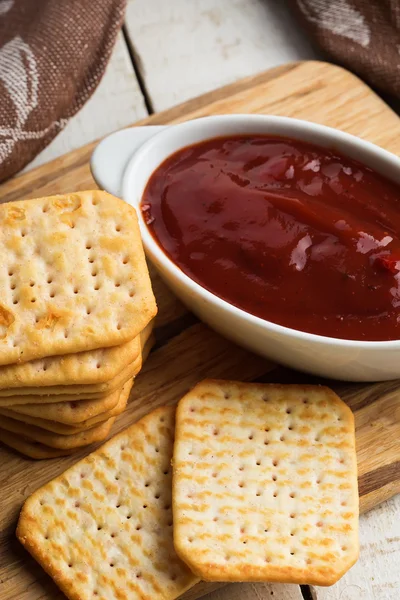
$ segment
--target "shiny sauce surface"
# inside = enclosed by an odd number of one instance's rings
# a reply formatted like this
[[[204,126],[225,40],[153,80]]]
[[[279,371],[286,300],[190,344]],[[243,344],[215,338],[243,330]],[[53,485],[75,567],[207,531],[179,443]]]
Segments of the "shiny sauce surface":
[[[357,340],[400,340],[400,187],[363,165],[332,151],[299,141],[269,136],[236,136],[213,139],[182,149],[167,159],[151,176],[142,199],[141,209],[150,231],[160,246],[178,267],[196,282],[230,303],[263,319],[298,330],[332,337]]]

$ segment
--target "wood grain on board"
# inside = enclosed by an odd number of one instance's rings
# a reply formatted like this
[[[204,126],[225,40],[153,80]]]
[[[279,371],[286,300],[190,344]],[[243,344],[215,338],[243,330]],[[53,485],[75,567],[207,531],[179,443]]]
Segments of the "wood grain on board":
[[[367,86],[346,71],[325,63],[310,62],[287,65],[237,83],[145,120],[150,124],[171,123],[208,114],[236,112],[280,114],[302,118],[337,127],[370,140],[396,153],[400,153],[400,120]],[[310,381],[311,377],[278,367],[237,347],[196,321],[169,292],[156,275],[152,273],[154,287],[160,310],[156,331],[158,343],[137,379],[127,411],[117,421],[112,433],[122,429],[158,405],[175,402],[193,385],[205,376],[247,380],[272,381]],[[357,384],[329,382],[352,408],[356,418],[361,508],[364,512],[400,491],[400,383]],[[18,512],[24,499],[38,487],[67,468],[85,454],[50,461],[34,462],[0,448],[0,600],[38,600],[42,598],[62,598],[54,585],[20,547],[13,536]],[[88,164],[93,143],[0,186],[0,200],[5,201],[94,187]],[[193,600],[208,592],[210,587],[202,584],[186,596]]]

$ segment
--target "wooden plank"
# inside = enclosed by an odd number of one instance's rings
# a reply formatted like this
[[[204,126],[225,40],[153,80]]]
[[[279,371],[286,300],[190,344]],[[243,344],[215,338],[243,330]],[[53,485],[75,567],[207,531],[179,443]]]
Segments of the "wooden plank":
[[[338,583],[330,588],[311,588],[315,600],[397,600],[400,596],[400,579],[399,575],[400,559],[400,495],[388,502],[382,505],[369,514],[362,517],[360,525],[360,534],[361,544],[359,561]]]
[[[259,584],[245,583],[240,584],[230,584],[215,592],[209,594],[204,597],[204,600],[291,600],[304,600],[298,585],[285,585],[279,584],[275,585],[258,583]]]
[[[154,117],[146,122],[157,123],[175,122],[204,114],[231,112],[252,112],[286,114],[314,120],[345,129],[381,144],[396,152],[400,152],[399,119],[367,87],[347,72],[322,62],[285,66],[236,84]],[[264,360],[250,355],[198,324],[166,290],[158,279],[154,277],[155,289],[161,308],[157,331],[159,344],[137,380],[128,410],[117,423],[116,431],[160,403],[173,402],[192,384],[206,375],[247,379],[263,377],[268,367]],[[34,600],[58,596],[54,585],[26,555],[14,539],[13,532],[18,511],[25,497],[40,485],[77,460],[79,455],[61,460],[36,463],[22,459],[3,449],[0,464],[0,483],[2,490],[0,501],[0,600]],[[356,411],[358,433],[363,438],[361,455],[372,475],[361,466],[360,472],[369,507],[399,490],[400,473],[395,461],[383,464],[385,470],[379,473],[379,495],[375,486],[376,471],[381,468],[370,455],[378,457],[382,446],[384,461],[388,460],[390,449],[380,436],[378,450],[368,444],[368,431],[386,432],[385,423],[389,423],[389,439],[398,444],[399,436],[395,434],[396,418],[396,383],[373,386],[342,385],[341,392]],[[3,201],[20,197],[81,189],[93,186],[87,163],[93,145],[89,145],[38,169],[0,186],[0,195]],[[194,589],[191,600],[205,594],[205,586]],[[382,412],[376,407],[382,398],[384,403]],[[187,362],[182,365],[182,355]]]
[[[119,34],[115,47],[102,80],[93,95],[77,115],[72,118],[62,132],[53,140],[51,144],[36,157],[25,170],[30,170],[82,146],[113,131],[127,126],[148,115],[143,98],[129,55],[123,35]]]
[[[136,52],[143,79],[155,110],[163,110],[183,101],[241,78],[290,61],[317,58],[316,51],[311,48],[305,32],[299,26],[288,5],[283,2],[267,2],[261,0],[175,0],[171,3],[164,0],[129,0],[126,15],[126,28]]]

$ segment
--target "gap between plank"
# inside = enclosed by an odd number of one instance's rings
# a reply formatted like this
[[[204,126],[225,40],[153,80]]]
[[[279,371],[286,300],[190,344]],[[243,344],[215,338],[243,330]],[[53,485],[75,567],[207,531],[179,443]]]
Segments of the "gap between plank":
[[[128,34],[125,23],[122,28],[122,34],[124,38],[128,51],[135,74],[141,91],[143,96],[146,108],[150,116],[155,113],[155,112],[152,100],[146,86],[143,74],[143,69],[141,64],[141,60],[140,56],[136,50],[133,43]]]
[[[304,600],[317,600],[311,588],[307,585],[300,585],[300,590]]]

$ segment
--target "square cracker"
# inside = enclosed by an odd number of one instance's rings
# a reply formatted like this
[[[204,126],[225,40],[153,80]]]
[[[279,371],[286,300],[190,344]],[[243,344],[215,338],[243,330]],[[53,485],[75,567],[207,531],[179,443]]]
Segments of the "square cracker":
[[[51,459],[70,455],[76,451],[76,449],[63,450],[51,448],[38,442],[34,442],[20,437],[16,437],[13,433],[7,431],[0,428],[0,442],[1,442],[10,448],[29,458],[40,460],[41,459]]]
[[[49,431],[63,435],[72,435],[91,428],[96,425],[105,421],[112,417],[120,415],[126,408],[130,392],[133,385],[133,379],[130,379],[124,386],[121,392],[116,392],[119,397],[118,401],[114,408],[74,425],[69,425],[52,420],[48,420],[40,417],[34,417],[20,414],[12,410],[0,408],[0,421],[2,415]]]
[[[136,337],[157,312],[146,264],[136,214],[133,208],[121,200],[101,191],[87,191],[65,195],[7,203],[0,206],[0,287],[2,291],[0,305],[0,365],[29,361],[47,356],[74,353],[122,344]]]
[[[266,385],[207,380],[199,384],[179,402],[176,418],[176,437],[173,460],[173,490],[174,542],[177,553],[195,573],[205,580],[222,581],[275,581],[301,584],[332,585],[356,562],[358,554],[358,501],[354,422],[353,413],[329,388],[316,386]]]
[[[8,406],[38,402],[43,403],[55,402],[51,395],[59,395],[59,401],[77,400],[78,396],[82,399],[92,399],[103,396],[121,388],[128,379],[135,376],[141,368],[144,359],[142,355],[147,355],[155,342],[152,333],[154,321],[151,321],[141,333],[133,340],[121,346],[87,352],[76,355],[57,356],[19,365],[7,365],[0,368],[0,379],[3,372],[3,384],[6,378],[5,374],[8,373],[8,380],[16,384],[18,379],[22,380],[20,387],[8,387],[0,390],[0,406]],[[127,362],[121,371],[115,371],[112,379],[105,379],[102,375],[97,383],[94,371],[104,371],[111,375],[111,369],[115,370],[116,360],[114,353],[119,353],[122,348],[125,358],[129,356],[133,359]],[[29,378],[38,367],[43,373],[33,377],[29,383]],[[113,367],[107,366],[108,361],[114,363]],[[76,377],[68,381],[68,375]],[[92,383],[86,381],[92,377]],[[77,365],[77,359],[81,365]],[[52,384],[52,379],[56,385]]]
[[[68,386],[72,384],[89,385],[109,382],[114,378],[125,368],[137,359],[141,351],[140,336],[136,336],[134,339],[121,345],[67,355],[51,356],[25,363],[0,366],[0,390],[6,390],[5,395],[19,394],[25,388],[32,388],[42,394],[46,394],[46,386]]]
[[[109,395],[91,400],[78,400],[55,402],[43,405],[39,403],[30,404],[12,405],[13,412],[20,414],[21,417],[26,416],[36,418],[40,418],[70,425],[77,425],[82,423],[116,407],[118,400],[119,390]],[[146,342],[141,357],[141,362],[146,360],[153,344],[153,337],[151,336]],[[133,372],[136,376],[137,371]]]
[[[28,440],[32,442],[38,442],[52,448],[66,450],[87,446],[93,443],[104,441],[108,436],[116,417],[113,417],[88,429],[72,435],[62,435],[12,419],[4,416],[0,416],[0,428],[13,434],[17,437]]]
[[[174,407],[159,408],[113,438],[103,446],[33,494],[24,504],[18,523],[17,536],[21,542],[71,600],[91,600],[98,598],[139,600],[145,597],[154,600],[173,600],[198,581],[175,553],[173,544],[171,498],[171,461],[174,432]]]

